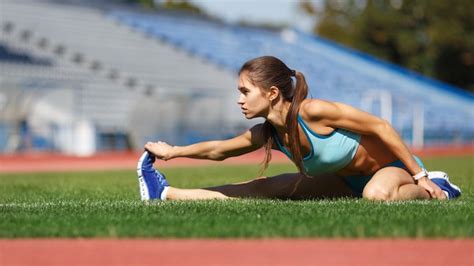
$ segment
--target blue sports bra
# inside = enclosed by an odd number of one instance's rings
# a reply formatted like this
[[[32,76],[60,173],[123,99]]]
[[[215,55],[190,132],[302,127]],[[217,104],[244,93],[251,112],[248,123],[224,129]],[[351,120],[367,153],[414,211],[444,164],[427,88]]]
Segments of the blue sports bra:
[[[307,174],[312,175],[312,176],[324,173],[333,173],[338,171],[350,163],[356,154],[361,136],[353,132],[342,129],[336,129],[329,135],[319,135],[309,128],[300,116],[299,114],[297,118],[311,146],[311,152],[303,158],[303,164]],[[288,150],[283,146],[275,130],[274,129],[273,133],[280,150],[284,153],[292,160],[292,157]]]

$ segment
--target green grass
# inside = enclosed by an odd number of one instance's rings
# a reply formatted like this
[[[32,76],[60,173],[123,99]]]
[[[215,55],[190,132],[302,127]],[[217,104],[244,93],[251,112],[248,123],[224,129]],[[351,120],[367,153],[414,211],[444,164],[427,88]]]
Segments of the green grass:
[[[134,171],[87,172],[73,173],[0,174],[0,238],[32,237],[219,237],[264,238],[273,237],[435,237],[461,238],[474,237],[474,188],[473,184],[474,156],[423,160],[428,169],[446,171],[463,190],[462,198],[452,201],[416,201],[389,203],[371,202],[361,199],[320,200],[306,201],[258,200],[201,201],[189,202],[156,202],[146,205],[138,201],[138,189]],[[216,185],[250,179],[258,173],[258,166],[218,166],[214,167],[176,168],[163,169],[174,186],[191,188]],[[274,165],[267,171],[268,175],[296,171],[292,165]]]

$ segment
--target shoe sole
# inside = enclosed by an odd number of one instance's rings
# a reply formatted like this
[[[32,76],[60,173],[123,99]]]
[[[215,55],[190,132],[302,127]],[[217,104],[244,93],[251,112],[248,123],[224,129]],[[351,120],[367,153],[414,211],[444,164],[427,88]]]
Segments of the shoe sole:
[[[149,191],[148,186],[147,186],[143,176],[142,170],[142,166],[143,162],[146,158],[148,156],[147,152],[144,152],[140,158],[137,165],[137,172],[138,178],[139,190],[140,196],[142,201],[146,201],[150,200]]]
[[[450,183],[448,179],[448,184],[458,191],[460,193],[462,193],[461,189],[457,186],[453,184],[451,182]]]

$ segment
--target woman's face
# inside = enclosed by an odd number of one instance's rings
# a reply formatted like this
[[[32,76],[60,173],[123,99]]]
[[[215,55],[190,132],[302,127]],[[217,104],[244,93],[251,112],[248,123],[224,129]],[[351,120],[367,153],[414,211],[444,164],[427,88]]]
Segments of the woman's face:
[[[238,103],[240,106],[243,113],[247,119],[251,119],[257,117],[266,117],[268,113],[270,105],[270,102],[266,94],[258,87],[252,84],[248,78],[246,71],[240,74],[238,88],[240,94],[239,95]]]

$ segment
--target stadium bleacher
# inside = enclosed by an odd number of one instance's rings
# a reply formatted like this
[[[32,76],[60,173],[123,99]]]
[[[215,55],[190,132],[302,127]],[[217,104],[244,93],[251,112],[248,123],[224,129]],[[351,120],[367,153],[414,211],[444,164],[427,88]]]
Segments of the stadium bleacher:
[[[237,71],[246,60],[263,55],[274,55],[282,59],[291,67],[304,73],[309,84],[311,96],[350,104],[389,119],[406,140],[412,141],[416,110],[422,109],[425,144],[473,141],[474,137],[474,125],[465,121],[474,121],[473,95],[338,45],[326,40],[291,29],[276,31],[225,24],[193,16],[147,12],[128,7],[104,4],[99,6],[65,1],[1,0],[0,23],[3,31],[0,38],[0,94],[8,95],[7,90],[23,90],[37,95],[37,107],[26,110],[35,128],[41,128],[40,123],[51,123],[60,118],[50,117],[38,107],[59,102],[71,102],[71,106],[63,106],[58,110],[72,114],[69,123],[79,119],[87,119],[97,131],[97,150],[110,148],[110,137],[116,136],[117,149],[126,148],[129,140],[136,149],[146,140],[159,138],[178,144],[182,144],[210,138],[223,138],[237,133],[250,124],[242,118],[236,104],[235,79]],[[0,122],[2,135],[10,134],[12,117]],[[50,138],[50,131],[44,130],[35,134]],[[5,137],[0,136],[0,146],[5,150]],[[388,98],[390,110],[383,111],[385,104]],[[68,93],[58,93],[59,89]]]
[[[292,32],[293,40],[285,40],[282,32],[274,32],[263,29],[247,28],[231,25],[223,25],[210,22],[198,21],[194,18],[178,18],[140,13],[121,10],[112,10],[108,15],[120,22],[158,38],[234,71],[238,70],[243,61],[266,54],[274,55],[284,60],[288,65],[305,73],[313,97],[339,101],[363,108],[380,116],[376,103],[367,109],[360,105],[365,97],[374,91],[388,91],[392,96],[393,117],[391,119],[393,123],[400,131],[413,126],[414,101],[422,106],[426,120],[425,130],[428,137],[441,129],[457,133],[459,138],[472,139],[473,135],[474,125],[465,121],[473,121],[474,115],[473,105],[474,96],[459,89],[430,79],[401,68],[340,46],[331,42],[296,31]]]
[[[28,54],[50,59],[53,64],[50,68],[37,68],[31,65],[1,60],[3,78],[23,84],[28,83],[34,88],[46,82],[54,84],[53,89],[62,86],[73,87],[69,96],[76,99],[76,112],[80,109],[80,116],[88,118],[102,135],[110,136],[115,131],[119,136],[128,135],[134,136],[131,141],[134,147],[140,147],[145,140],[167,137],[169,141],[184,142],[175,136],[178,121],[186,117],[185,113],[180,114],[181,118],[172,114],[180,105],[176,105],[167,115],[174,120],[164,124],[147,123],[146,119],[155,119],[166,114],[150,112],[165,95],[188,98],[198,89],[210,95],[208,102],[218,97],[227,103],[235,97],[222,89],[235,87],[235,74],[221,69],[174,47],[149,38],[140,33],[135,33],[104,16],[103,12],[95,8],[44,1],[2,1],[1,20],[3,28],[9,28],[9,32],[2,35],[1,42],[6,44],[8,48],[19,49]],[[241,113],[236,108],[226,113],[231,117],[229,121],[219,126],[214,122],[214,128],[227,128],[226,133],[233,127],[233,123]],[[133,113],[143,101],[144,97],[153,98],[148,104],[139,119],[131,119],[138,116]],[[58,101],[54,93],[48,93],[49,102]],[[27,41],[20,36],[26,31],[31,33]],[[199,128],[187,128],[188,131],[207,131]],[[105,147],[99,143],[104,137],[98,136],[98,148]],[[203,103],[209,110],[212,105],[206,104],[205,99]],[[37,44],[42,41],[47,44],[42,47]],[[188,109],[188,113],[194,113],[192,109]],[[213,123],[203,123],[202,127]],[[210,114],[208,121],[214,119]],[[196,138],[202,138],[201,133]]]

